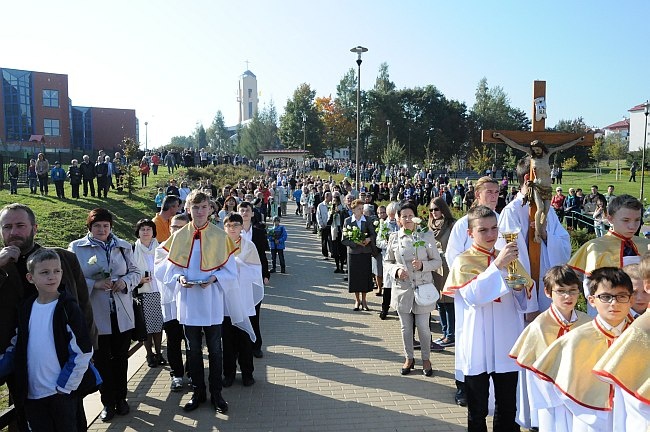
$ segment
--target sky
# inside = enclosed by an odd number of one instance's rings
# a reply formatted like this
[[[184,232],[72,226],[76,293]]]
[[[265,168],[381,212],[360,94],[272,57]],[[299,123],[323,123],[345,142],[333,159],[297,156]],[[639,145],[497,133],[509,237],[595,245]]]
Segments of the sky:
[[[135,109],[140,123],[140,141],[144,145],[146,120],[149,148],[165,145],[175,135],[190,135],[200,122],[207,128],[220,109],[228,126],[238,123],[236,95],[240,75],[248,68],[257,76],[261,109],[272,101],[281,115],[287,100],[301,83],[308,83],[318,96],[336,95],[336,86],[350,67],[356,69],[356,55],[348,51],[357,44],[368,48],[361,67],[361,88],[372,89],[380,63],[387,62],[391,79],[399,89],[435,85],[447,98],[461,101],[472,107],[478,81],[485,77],[490,87],[499,86],[509,95],[511,105],[523,110],[531,117],[533,80],[547,81],[547,128],[561,120],[582,117],[589,126],[603,127],[629,116],[628,109],[650,98],[650,85],[644,80],[650,69],[648,26],[650,2],[645,0],[548,0],[544,1],[498,0],[371,0],[253,0],[245,1],[203,0],[113,0],[106,2],[67,0],[26,0],[2,2],[0,32],[0,67],[67,74],[72,105]]]

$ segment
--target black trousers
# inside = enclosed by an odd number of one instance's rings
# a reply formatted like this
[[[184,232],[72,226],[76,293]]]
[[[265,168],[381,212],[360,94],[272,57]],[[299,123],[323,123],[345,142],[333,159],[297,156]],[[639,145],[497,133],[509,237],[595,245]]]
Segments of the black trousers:
[[[248,334],[232,324],[230,317],[224,317],[222,328],[223,362],[223,373],[225,377],[233,377],[236,375],[237,363],[238,361],[243,377],[252,377],[254,369],[252,349],[252,343]]]
[[[179,322],[179,321],[175,319],[166,322],[163,324],[163,328],[167,336],[167,351],[168,361],[171,369],[170,373],[172,377],[182,378],[184,375],[184,366],[182,357],[181,342],[184,338],[183,326]],[[190,356],[186,349],[186,357]]]
[[[324,228],[319,228],[320,232],[321,240],[321,249],[323,257],[329,257],[328,254],[333,255],[332,250],[333,248],[332,243],[331,232],[331,228],[332,227],[328,226]]]
[[[80,184],[78,183],[71,183],[72,197],[73,198],[79,198],[79,194]]]
[[[255,306],[256,313],[255,316],[249,317],[256,337],[256,341],[252,345],[253,351],[261,350],[262,346],[262,338],[260,328],[260,320],[261,302]]]
[[[98,349],[94,355],[95,365],[102,378],[103,382],[100,388],[101,400],[104,406],[114,407],[118,401],[126,400],[127,390],[128,352],[131,341],[131,331],[120,332],[115,315],[111,314],[112,334],[108,335],[100,335],[98,338]]]
[[[381,308],[383,312],[388,312],[390,307],[391,295],[392,289],[390,288],[383,287],[382,294],[382,303]]]
[[[286,267],[284,255],[284,250],[282,249],[271,249],[272,265],[272,267],[275,271],[276,267],[276,256],[279,256],[280,266],[283,271]]]
[[[486,418],[488,414],[489,382],[491,377],[494,385],[495,399],[495,410],[493,420],[493,432],[512,432],[519,431],[520,427],[516,422],[516,400],[518,376],[518,372],[509,372],[505,373],[484,373],[477,375],[466,375],[465,380],[468,414],[468,432],[488,432]]]
[[[83,195],[86,197],[88,194],[88,189],[90,189],[91,196],[93,197],[95,196],[95,192],[94,179],[83,179]]]
[[[48,174],[43,174],[45,175],[38,175],[38,178],[40,190],[41,193],[48,193]]]
[[[79,428],[77,423],[78,397],[74,394],[56,394],[51,396],[39,399],[28,399],[25,403],[25,408],[28,422],[31,430],[41,432],[58,432],[63,431],[78,432]]]
[[[192,384],[195,390],[201,392],[205,392],[206,387],[203,357],[203,346],[202,342],[204,333],[208,350],[209,368],[208,382],[211,395],[215,395],[221,392],[222,388],[222,362],[221,335],[221,325],[203,326],[191,326],[185,325],[184,328],[186,339],[190,348],[189,359],[189,363],[192,376]]]
[[[64,191],[64,181],[62,180],[56,180],[58,181],[54,181],[55,185],[56,193],[58,198],[65,198]]]

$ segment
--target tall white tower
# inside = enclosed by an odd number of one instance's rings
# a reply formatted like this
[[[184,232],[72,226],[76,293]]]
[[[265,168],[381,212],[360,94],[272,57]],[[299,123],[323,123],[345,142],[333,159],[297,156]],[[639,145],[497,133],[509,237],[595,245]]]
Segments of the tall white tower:
[[[258,100],[257,80],[255,75],[250,70],[246,70],[241,76],[239,82],[238,95],[237,100],[239,104],[239,123],[240,123],[253,118],[258,111],[258,106],[259,98]]]

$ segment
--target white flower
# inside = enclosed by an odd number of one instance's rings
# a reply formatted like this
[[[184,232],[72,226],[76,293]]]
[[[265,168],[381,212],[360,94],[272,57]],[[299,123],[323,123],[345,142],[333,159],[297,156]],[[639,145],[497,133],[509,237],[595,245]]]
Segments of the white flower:
[[[379,221],[375,220],[373,223],[373,224],[375,227],[379,226]]]
[[[412,220],[412,222],[416,224],[420,224],[422,221],[422,219],[418,217],[413,217]]]
[[[97,256],[95,255],[91,257],[90,257],[87,263],[90,265],[98,264],[97,263]]]

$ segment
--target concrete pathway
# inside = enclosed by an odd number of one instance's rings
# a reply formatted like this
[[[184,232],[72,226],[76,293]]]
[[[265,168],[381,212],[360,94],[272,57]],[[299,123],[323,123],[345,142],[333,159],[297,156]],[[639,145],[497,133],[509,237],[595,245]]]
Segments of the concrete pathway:
[[[290,203],[289,214],[283,221],[289,233],[286,252],[287,274],[274,274],[267,289],[261,317],[265,357],[255,360],[255,386],[243,388],[239,372],[233,386],[224,390],[223,394],[230,406],[229,415],[215,414],[208,402],[192,413],[184,413],[181,408],[190,398],[192,392],[173,393],[169,391],[169,369],[148,368],[140,352],[133,357],[130,366],[134,373],[129,382],[130,415],[117,417],[108,425],[97,419],[101,407],[95,394],[86,401],[88,416],[94,420],[89,429],[93,431],[314,431],[462,431],[466,422],[466,409],[454,405],[453,348],[441,353],[431,353],[435,372],[430,379],[422,375],[421,361],[416,350],[416,368],[409,376],[401,376],[399,370],[403,362],[399,321],[393,314],[385,321],[379,320],[380,297],[369,294],[370,312],[353,312],[353,294],[348,294],[342,275],[333,273],[334,262],[321,259],[319,238],[304,228],[303,218],[292,215],[295,209]],[[439,336],[439,326],[434,329],[434,339]]]

